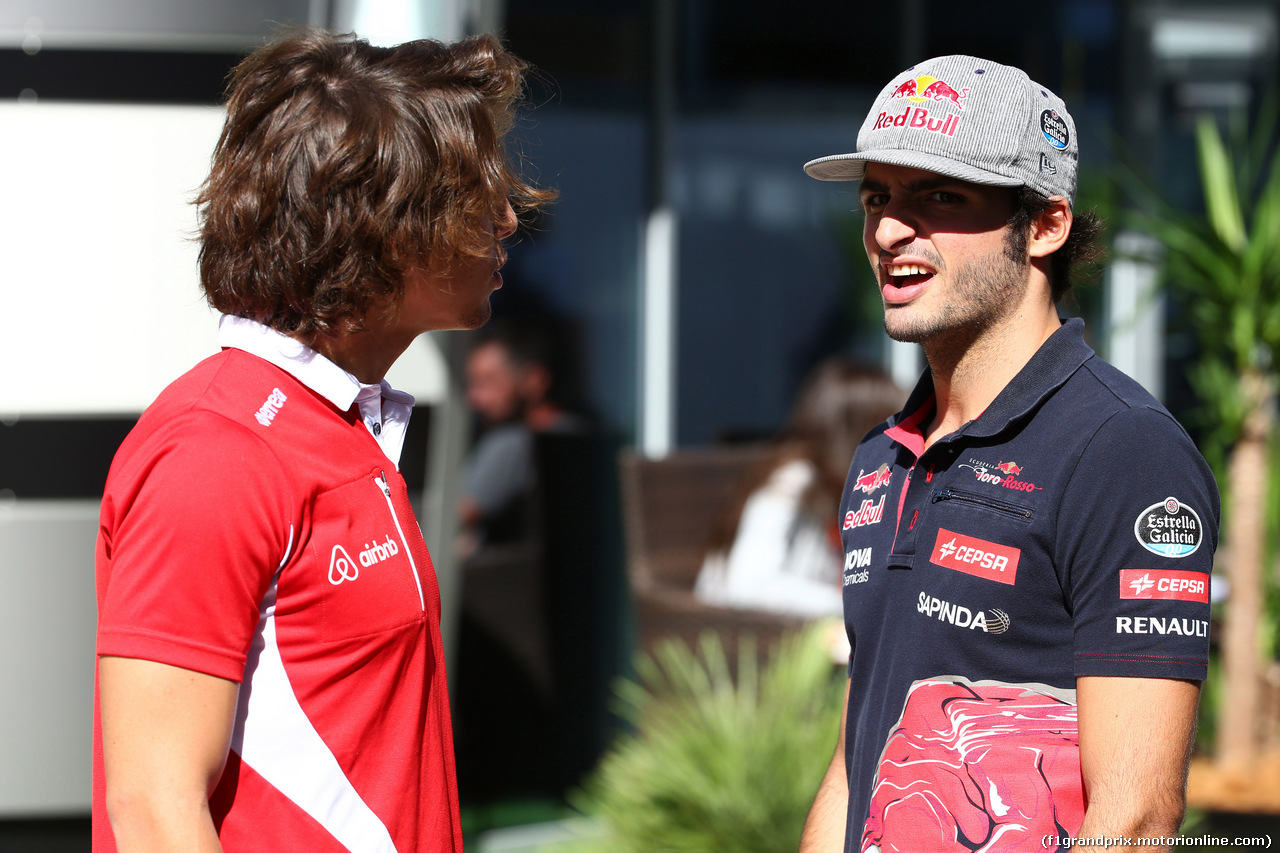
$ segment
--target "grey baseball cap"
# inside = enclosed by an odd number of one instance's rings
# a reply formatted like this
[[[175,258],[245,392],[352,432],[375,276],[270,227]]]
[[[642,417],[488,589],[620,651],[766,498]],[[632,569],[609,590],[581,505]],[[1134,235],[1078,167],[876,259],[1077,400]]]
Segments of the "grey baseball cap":
[[[856,152],[826,156],[806,163],[803,169],[813,178],[830,181],[861,180],[868,162],[913,167],[984,185],[1029,187],[1046,197],[1060,195],[1074,202],[1078,161],[1078,141],[1075,127],[1062,99],[1018,69],[963,54],[928,59],[899,74],[880,92],[858,135]]]

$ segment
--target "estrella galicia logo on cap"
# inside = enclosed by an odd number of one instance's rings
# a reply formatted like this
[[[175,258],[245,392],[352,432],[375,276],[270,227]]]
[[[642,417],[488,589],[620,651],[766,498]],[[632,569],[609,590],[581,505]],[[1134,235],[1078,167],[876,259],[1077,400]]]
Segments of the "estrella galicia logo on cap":
[[[1144,509],[1135,521],[1134,532],[1139,543],[1150,552],[1166,557],[1177,558],[1188,556],[1197,550],[1203,539],[1203,525],[1197,513],[1189,506],[1171,496],[1163,501]]]
[[[1049,144],[1060,150],[1065,150],[1070,142],[1070,132],[1066,121],[1054,110],[1044,110],[1040,117],[1040,124],[1042,132]]]

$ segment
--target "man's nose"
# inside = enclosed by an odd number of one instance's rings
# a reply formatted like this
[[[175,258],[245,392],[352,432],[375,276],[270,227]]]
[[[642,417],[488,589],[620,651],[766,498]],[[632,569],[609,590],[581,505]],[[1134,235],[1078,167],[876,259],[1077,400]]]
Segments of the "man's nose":
[[[495,224],[495,234],[499,239],[503,239],[514,234],[518,226],[518,219],[509,201],[504,203],[504,207],[500,214],[499,218]]]
[[[892,249],[914,239],[916,235],[916,230],[910,218],[900,209],[886,209],[878,220],[875,233],[877,244],[883,249]]]

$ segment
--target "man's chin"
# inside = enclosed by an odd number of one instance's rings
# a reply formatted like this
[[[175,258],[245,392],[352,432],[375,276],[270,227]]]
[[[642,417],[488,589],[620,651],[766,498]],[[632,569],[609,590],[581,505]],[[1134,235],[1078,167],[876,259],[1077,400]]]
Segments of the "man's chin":
[[[492,313],[492,309],[487,299],[483,304],[470,314],[464,317],[460,322],[458,328],[464,330],[471,330],[478,329],[491,319]]]
[[[893,340],[905,343],[922,343],[938,331],[921,323],[903,322],[893,319],[887,314],[884,321],[885,332]]]

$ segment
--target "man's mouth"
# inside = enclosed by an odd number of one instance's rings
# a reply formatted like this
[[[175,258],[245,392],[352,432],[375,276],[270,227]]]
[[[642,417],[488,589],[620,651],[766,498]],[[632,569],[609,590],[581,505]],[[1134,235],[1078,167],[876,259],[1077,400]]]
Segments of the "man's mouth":
[[[884,268],[887,285],[899,288],[903,288],[922,283],[935,274],[935,270],[925,265],[909,264],[885,264]]]

